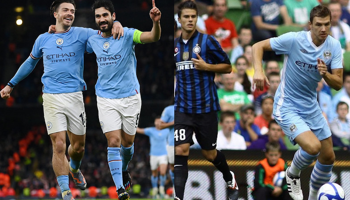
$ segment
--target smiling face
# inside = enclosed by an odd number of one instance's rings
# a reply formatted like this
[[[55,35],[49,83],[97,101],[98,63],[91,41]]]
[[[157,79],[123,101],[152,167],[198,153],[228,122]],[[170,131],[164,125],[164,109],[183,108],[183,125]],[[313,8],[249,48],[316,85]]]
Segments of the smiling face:
[[[71,27],[74,21],[75,17],[75,8],[73,4],[69,3],[61,3],[55,13],[54,11],[54,16],[56,19],[58,24],[62,24],[65,27]]]
[[[104,7],[100,7],[100,8],[95,9],[95,21],[97,26],[101,32],[107,32],[111,31],[113,24],[114,19],[115,21],[115,14],[114,12],[112,16],[111,13],[111,12],[105,8]]]

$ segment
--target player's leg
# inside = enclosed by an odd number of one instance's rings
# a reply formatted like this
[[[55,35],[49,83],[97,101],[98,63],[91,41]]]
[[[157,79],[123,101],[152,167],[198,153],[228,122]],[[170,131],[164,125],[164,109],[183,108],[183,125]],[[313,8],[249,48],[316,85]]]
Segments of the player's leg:
[[[161,199],[163,199],[165,194],[165,183],[167,178],[166,174],[167,166],[168,162],[167,164],[167,156],[161,156],[160,161],[159,169],[160,175],[160,181],[159,192]]]
[[[167,146],[168,159],[170,170],[169,168],[169,173],[173,184],[174,186],[174,163],[175,151],[175,147],[173,146]]]
[[[218,129],[217,113],[212,111],[211,113],[197,114],[195,118],[195,122],[196,128],[195,127],[196,137],[198,142],[202,149],[202,153],[204,157],[214,165],[223,175],[224,180],[227,184],[227,188],[228,196],[230,199],[234,200],[238,199],[238,186],[235,179],[233,172],[231,172],[229,168],[224,154],[220,151],[216,150],[217,137]]]
[[[70,142],[68,149],[68,153],[70,157],[69,168],[70,170],[70,174],[72,177],[76,187],[80,189],[85,190],[87,185],[86,181],[83,175],[79,169],[84,155],[85,149],[86,117],[84,105],[83,100],[83,96],[81,92],[72,93],[66,94],[64,96],[66,104],[65,114],[67,119],[67,131]]]
[[[129,196],[125,189],[123,185],[122,173],[122,169],[121,148],[121,134],[122,118],[121,114],[117,111],[116,106],[117,108],[119,104],[117,99],[112,99],[102,98],[97,96],[97,102],[99,114],[99,118],[102,130],[106,137],[108,145],[107,150],[107,157],[108,163],[113,180],[117,189],[118,197],[119,195],[119,200],[129,199]]]
[[[131,177],[128,170],[127,170],[129,162],[131,161],[134,153],[134,142],[136,131],[138,125],[142,103],[140,94],[136,94],[136,95],[124,98],[118,100],[118,110],[121,114],[122,118],[122,141],[121,152],[122,160],[123,182],[124,186],[127,191],[130,189],[132,184]]]

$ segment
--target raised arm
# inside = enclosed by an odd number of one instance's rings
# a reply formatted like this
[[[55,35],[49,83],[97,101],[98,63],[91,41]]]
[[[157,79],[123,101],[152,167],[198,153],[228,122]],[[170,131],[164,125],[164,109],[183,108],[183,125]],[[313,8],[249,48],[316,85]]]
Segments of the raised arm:
[[[155,0],[152,0],[152,3],[153,7],[150,11],[150,18],[151,18],[153,22],[153,26],[151,31],[147,32],[143,32],[140,37],[140,41],[143,43],[148,43],[155,42],[159,40],[161,35],[161,28],[160,24],[161,14],[160,10],[155,6]]]
[[[253,60],[253,64],[255,71],[253,79],[253,84],[256,85],[257,89],[262,90],[263,90],[264,85],[264,81],[266,81],[269,85],[269,82],[263,71],[262,62],[263,55],[264,51],[272,51],[272,49],[270,43],[270,39],[267,39],[254,44],[252,48]]]

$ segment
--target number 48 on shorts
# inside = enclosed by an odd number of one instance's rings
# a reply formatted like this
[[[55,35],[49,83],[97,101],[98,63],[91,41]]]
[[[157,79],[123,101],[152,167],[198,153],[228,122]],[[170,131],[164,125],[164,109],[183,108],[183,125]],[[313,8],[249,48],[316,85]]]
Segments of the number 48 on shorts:
[[[178,129],[180,130],[175,130],[174,135],[175,142],[176,141],[184,141],[186,138],[186,130],[184,129]]]

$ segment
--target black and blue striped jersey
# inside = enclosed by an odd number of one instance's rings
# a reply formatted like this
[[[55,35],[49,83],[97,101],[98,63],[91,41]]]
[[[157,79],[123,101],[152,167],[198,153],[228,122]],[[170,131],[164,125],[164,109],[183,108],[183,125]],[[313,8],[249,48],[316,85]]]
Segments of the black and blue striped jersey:
[[[215,72],[196,70],[191,58],[197,58],[196,53],[198,53],[206,63],[213,64],[221,64],[223,63],[230,64],[228,56],[222,49],[217,40],[212,36],[200,33],[196,31],[188,41],[184,42],[181,36],[174,41],[174,60],[176,64],[176,77],[175,100],[175,111],[186,113],[206,113],[220,110],[220,107],[215,83],[214,82]]]

